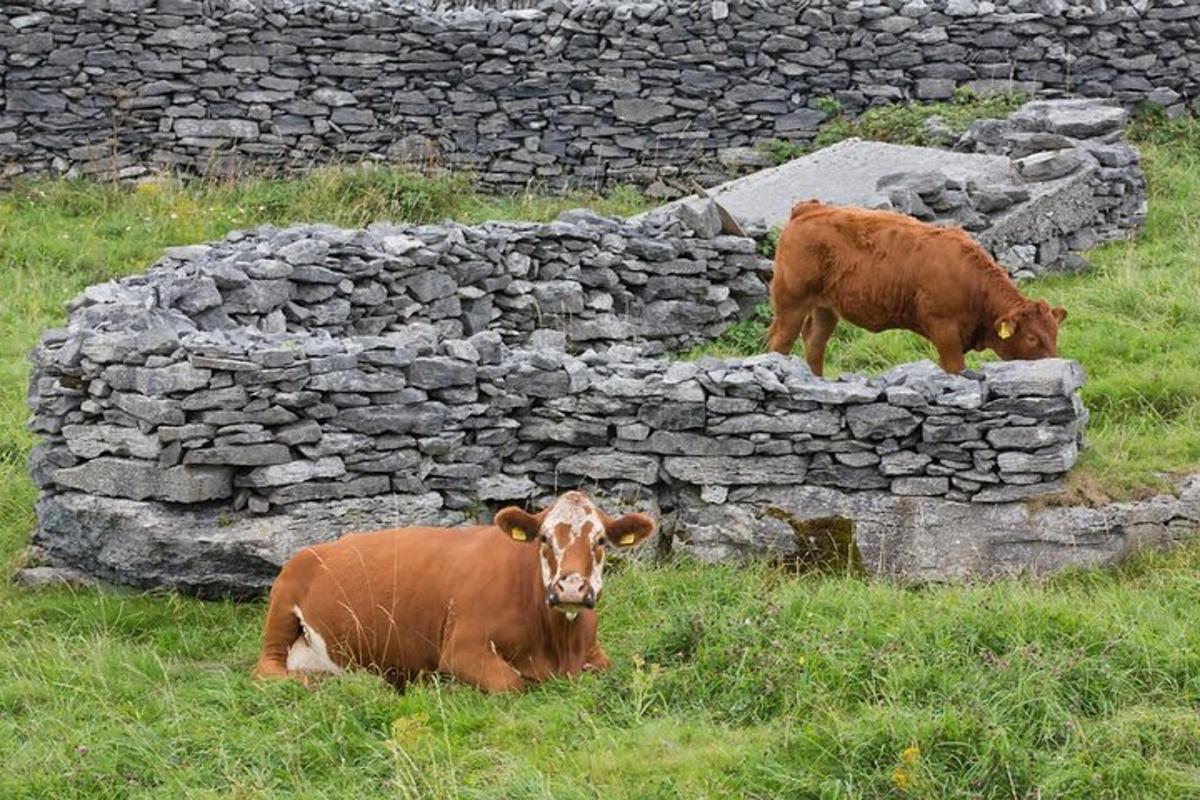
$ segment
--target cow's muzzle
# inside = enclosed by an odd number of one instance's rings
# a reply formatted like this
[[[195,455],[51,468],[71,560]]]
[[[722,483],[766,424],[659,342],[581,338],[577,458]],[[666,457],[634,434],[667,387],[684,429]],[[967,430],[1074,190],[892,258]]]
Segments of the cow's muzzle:
[[[596,595],[591,583],[578,574],[561,577],[550,587],[547,596],[548,605],[563,611],[578,610],[582,608],[594,608],[596,603]]]

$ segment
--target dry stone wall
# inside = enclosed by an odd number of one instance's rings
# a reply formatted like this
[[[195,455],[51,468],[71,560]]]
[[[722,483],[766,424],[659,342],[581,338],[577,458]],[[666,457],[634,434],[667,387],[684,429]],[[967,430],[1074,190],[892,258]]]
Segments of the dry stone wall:
[[[1086,415],[1076,395],[1083,372],[1070,360],[985,365],[981,376],[947,376],[929,361],[900,367],[878,379],[851,378],[830,382],[814,378],[800,360],[776,355],[670,363],[621,346],[576,357],[552,348],[509,349],[494,332],[443,342],[429,325],[415,324],[403,334],[338,339],[284,334],[192,333],[181,336],[169,352],[147,337],[147,347],[103,362],[63,358],[70,339],[48,336],[36,355],[39,368],[34,379],[35,428],[50,437],[37,452],[44,484],[113,497],[183,503],[224,500],[262,512],[297,502],[389,493],[443,492],[447,507],[463,510],[476,500],[524,498],[580,481],[619,481],[656,489],[663,481],[707,487],[800,483],[987,502],[1023,499],[1060,488],[1054,483],[1075,461]]]
[[[529,341],[538,329],[561,330],[572,349],[603,348],[617,342],[635,344],[647,354],[686,350],[711,339],[765,300],[771,263],[757,254],[753,239],[721,234],[717,209],[711,206],[682,214],[652,214],[636,222],[605,218],[584,210],[569,211],[551,223],[487,223],[475,227],[449,223],[425,226],[376,224],[365,230],[347,230],[325,225],[302,225],[281,230],[270,226],[232,233],[222,242],[168,249],[166,257],[144,275],[89,288],[74,304],[75,322],[100,331],[86,337],[84,356],[105,364],[137,345],[144,335],[164,336],[172,345],[178,332],[246,329],[269,333],[299,331],[331,337],[389,334],[428,321],[442,337],[461,338],[489,329],[511,345]],[[156,318],[139,314],[145,307],[163,312]],[[118,316],[132,310],[130,321]]]
[[[538,295],[539,279],[578,281],[555,298],[589,299],[594,276],[611,267],[570,265],[570,258],[625,252],[620,284],[644,292],[658,277],[700,297],[720,307],[734,295],[729,287],[762,269],[749,239],[697,235],[704,214],[626,223],[573,212],[546,226],[379,228],[359,232],[311,226],[234,235],[221,243],[175,252],[147,274],[90,288],[71,304],[67,328],[48,332],[34,353],[30,384],[31,428],[44,437],[31,456],[31,471],[41,491],[34,545],[46,558],[108,579],[139,585],[170,585],[202,593],[252,594],[265,586],[296,547],[358,529],[416,522],[451,524],[481,517],[499,503],[539,501],[570,486],[584,486],[614,501],[658,512],[670,533],[697,503],[722,505],[763,487],[824,487],[845,494],[935,498],[968,506],[1009,503],[1054,492],[1077,457],[1087,416],[1077,393],[1084,377],[1078,364],[1065,360],[986,365],[980,374],[949,376],[929,362],[900,367],[878,378],[817,379],[801,360],[777,355],[673,362],[656,354],[691,342],[700,330],[580,342],[571,336],[571,320],[503,304],[473,333],[460,312],[408,295],[414,281],[453,276],[451,297],[482,298],[490,270],[505,276],[517,252],[523,277],[535,279],[516,296]],[[662,258],[591,242],[623,233],[622,241],[636,241],[652,224]],[[416,302],[421,308],[384,326],[361,324]],[[703,270],[678,271],[678,248],[691,248]],[[711,336],[744,313],[734,301],[723,321],[702,330]],[[299,296],[313,287],[333,287],[329,295]],[[341,298],[338,316],[316,312]],[[650,304],[637,311],[643,317],[663,317]]]
[[[375,0],[12,0],[0,6],[0,161],[3,176],[44,172],[134,177],[154,168],[228,172],[246,163],[281,166],[364,159],[435,162],[476,171],[487,186],[512,188],[530,182],[591,184],[624,181],[646,185],[683,176],[714,178],[759,158],[751,148],[766,138],[806,139],[827,119],[830,98],[851,114],[882,101],[947,99],[957,87],[1108,97],[1130,106],[1145,100],[1182,113],[1200,92],[1200,7],[1182,0],[996,0],[839,0],[666,0],[642,3],[544,0],[518,10],[430,10],[427,4]]]
[[[464,521],[500,503],[538,501],[569,486],[582,486],[662,514],[672,514],[686,491],[708,503],[736,502],[738,493],[766,486],[827,486],[843,493],[872,492],[983,504],[1017,500],[1054,492],[1076,459],[1086,414],[1077,396],[1082,371],[1071,361],[987,365],[981,375],[947,376],[929,362],[906,366],[877,379],[816,380],[800,361],[776,355],[670,363],[621,345],[576,356],[551,348],[509,349],[493,331],[462,340],[441,340],[431,326],[415,322],[407,331],[384,336],[340,338],[224,331],[185,333],[168,347],[148,336],[143,349],[70,363],[71,335],[49,335],[36,353],[31,399],[43,440],[30,461],[42,494],[35,545],[54,558],[116,580],[143,585],[164,582],[201,592],[246,592],[261,588],[281,561],[196,559],[191,551],[229,521],[253,527],[256,516],[283,517],[323,539],[372,524]],[[156,531],[158,547],[129,546],[124,520],[132,516],[177,521]],[[285,559],[294,537],[272,541],[270,520],[252,541]],[[346,517],[331,524],[328,503],[343,503]],[[96,530],[112,535],[100,548],[95,545]],[[158,567],[146,572],[147,550]]]

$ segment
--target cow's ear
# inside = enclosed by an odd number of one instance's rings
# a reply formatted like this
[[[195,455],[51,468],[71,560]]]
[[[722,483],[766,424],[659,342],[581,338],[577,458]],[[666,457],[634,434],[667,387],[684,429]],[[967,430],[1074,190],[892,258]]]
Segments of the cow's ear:
[[[656,528],[655,521],[645,514],[637,513],[631,513],[607,522],[606,527],[606,535],[610,542],[619,547],[628,547],[635,546],[652,534]]]
[[[494,517],[494,524],[515,541],[523,542],[536,540],[539,534],[542,520],[544,514],[534,515],[529,513],[518,507],[510,506],[500,510]]]
[[[1060,325],[1068,316],[1066,309],[1062,307],[1056,307],[1051,310],[1051,314]]]
[[[1017,321],[1015,316],[1000,319],[997,323],[996,332],[999,338],[1003,340],[1009,339],[1015,334],[1017,326]]]

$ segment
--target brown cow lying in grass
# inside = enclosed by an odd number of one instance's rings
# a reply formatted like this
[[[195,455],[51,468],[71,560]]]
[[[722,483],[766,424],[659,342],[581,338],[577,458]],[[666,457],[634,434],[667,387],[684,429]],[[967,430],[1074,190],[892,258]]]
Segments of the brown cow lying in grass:
[[[815,375],[822,375],[826,345],[840,318],[869,330],[910,329],[934,343],[943,369],[954,374],[965,369],[964,352],[990,348],[1005,360],[1056,357],[1058,325],[1067,317],[1066,310],[1024,297],[1003,268],[978,244],[960,229],[937,227],[894,212],[827,206],[815,200],[797,204],[779,239],[771,288],[774,317],[767,342],[770,350],[789,354],[798,335],[803,334],[807,362]]]
[[[629,514],[613,520],[578,492],[568,492],[535,516],[513,506],[499,511],[492,526],[449,529],[418,527],[355,534],[301,551],[284,566],[271,590],[261,655],[254,672],[256,677],[294,677],[304,681],[308,673],[336,673],[353,664],[380,673],[398,687],[421,672],[441,672],[488,691],[519,690],[528,683],[609,666],[609,660],[597,640],[596,602],[599,597],[606,549],[637,545],[653,532],[656,524],[644,514]]]

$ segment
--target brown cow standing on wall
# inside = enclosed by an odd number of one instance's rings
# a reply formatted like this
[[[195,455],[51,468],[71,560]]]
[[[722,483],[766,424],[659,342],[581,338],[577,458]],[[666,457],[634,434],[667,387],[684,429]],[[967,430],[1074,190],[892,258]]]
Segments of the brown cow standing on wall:
[[[256,677],[304,677],[306,673],[336,673],[353,664],[374,670],[398,685],[422,672],[442,672],[488,691],[509,691],[555,676],[575,676],[587,669],[604,669],[610,662],[597,640],[596,602],[599,597],[606,549],[638,545],[656,529],[652,518],[637,513],[611,519],[580,492],[568,492],[535,516],[513,506],[500,510],[493,525],[456,529],[418,527],[355,534],[301,551],[285,565],[271,589],[261,656],[254,671]]]
[[[815,375],[822,376],[826,345],[840,318],[875,332],[890,329],[907,329],[922,335],[936,346],[942,368],[954,374],[965,369],[964,352],[990,348],[1005,360],[1056,357],[1058,325],[1067,317],[1066,310],[1024,297],[1003,268],[978,244],[960,229],[932,226],[896,212],[834,207],[812,200],[796,204],[779,240],[770,290],[774,314],[768,341],[769,350],[789,354],[798,335],[803,334],[807,362]]]

